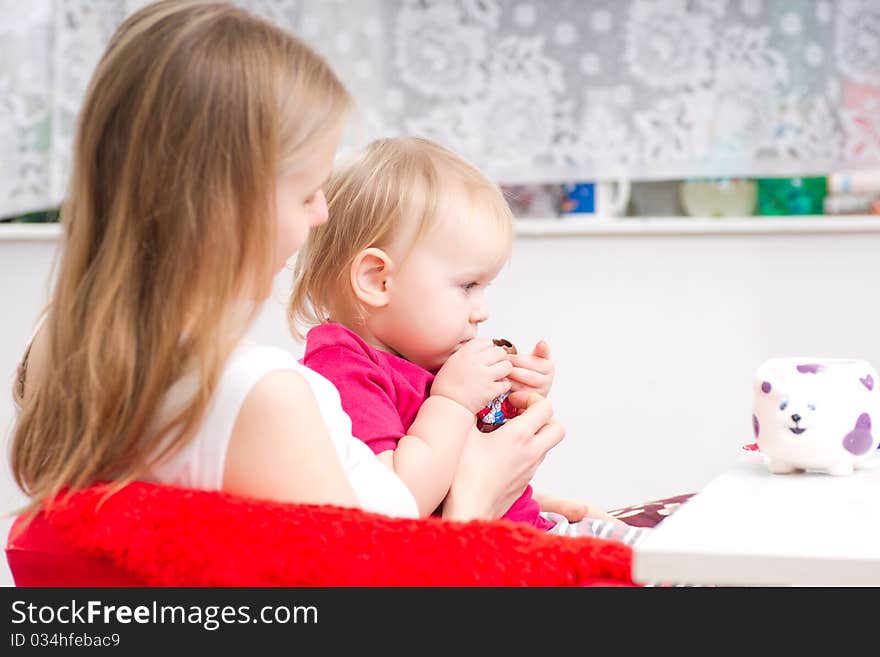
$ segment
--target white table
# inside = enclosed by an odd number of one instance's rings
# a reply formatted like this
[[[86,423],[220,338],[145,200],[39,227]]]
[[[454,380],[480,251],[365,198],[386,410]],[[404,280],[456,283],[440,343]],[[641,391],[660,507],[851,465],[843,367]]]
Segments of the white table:
[[[703,585],[764,586],[880,586],[880,454],[875,454],[850,476],[835,476],[819,473],[771,474],[759,455],[746,455],[736,466],[715,479],[638,542],[634,549],[633,578],[638,582],[668,582]]]

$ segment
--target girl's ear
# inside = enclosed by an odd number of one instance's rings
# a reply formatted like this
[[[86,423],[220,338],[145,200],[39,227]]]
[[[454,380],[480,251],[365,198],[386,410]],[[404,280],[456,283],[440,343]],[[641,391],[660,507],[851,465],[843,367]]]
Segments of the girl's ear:
[[[389,300],[389,294],[394,263],[388,254],[382,249],[370,247],[358,253],[352,263],[350,269],[350,283],[354,294],[359,301],[370,307],[376,308],[386,306]]]

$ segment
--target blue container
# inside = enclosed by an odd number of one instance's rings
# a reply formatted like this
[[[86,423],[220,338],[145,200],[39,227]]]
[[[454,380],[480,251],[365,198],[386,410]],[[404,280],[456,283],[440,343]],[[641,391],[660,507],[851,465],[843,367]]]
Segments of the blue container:
[[[595,214],[595,187],[594,183],[577,183],[563,185],[564,196],[561,209],[563,214],[576,214],[580,213]]]

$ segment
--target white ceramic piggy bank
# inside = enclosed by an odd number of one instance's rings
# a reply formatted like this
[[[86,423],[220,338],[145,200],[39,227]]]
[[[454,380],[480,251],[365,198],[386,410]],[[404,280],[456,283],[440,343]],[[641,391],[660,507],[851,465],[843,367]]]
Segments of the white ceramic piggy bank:
[[[880,378],[874,368],[864,360],[823,358],[773,358],[764,363],[756,372],[753,395],[753,425],[759,450],[767,458],[770,471],[774,473],[787,473],[804,470],[820,471],[835,475],[848,475],[877,450],[880,418]]]

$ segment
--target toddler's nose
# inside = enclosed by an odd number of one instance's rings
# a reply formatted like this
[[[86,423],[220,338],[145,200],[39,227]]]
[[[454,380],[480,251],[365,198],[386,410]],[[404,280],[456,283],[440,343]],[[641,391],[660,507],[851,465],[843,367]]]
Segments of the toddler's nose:
[[[482,300],[471,309],[469,320],[473,324],[479,324],[486,321],[489,316],[489,310],[487,304]]]

